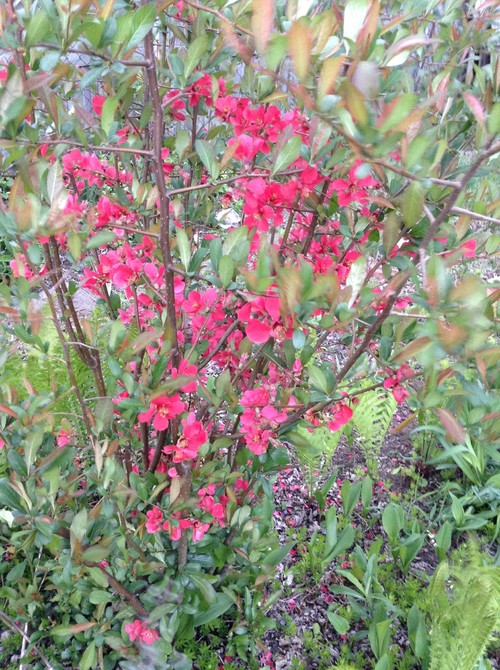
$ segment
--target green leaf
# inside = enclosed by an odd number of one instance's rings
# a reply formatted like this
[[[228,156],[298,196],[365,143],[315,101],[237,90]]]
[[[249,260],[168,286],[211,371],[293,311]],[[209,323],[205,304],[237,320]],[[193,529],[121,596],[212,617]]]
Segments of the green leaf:
[[[222,255],[222,243],[219,237],[214,239],[209,242],[210,258],[213,271],[217,273],[218,271],[220,259]]]
[[[358,481],[353,484],[349,480],[345,480],[342,485],[341,490],[342,506],[345,518],[349,517],[358,503],[361,495],[362,483]]]
[[[4,477],[0,480],[0,505],[7,505],[7,507],[12,507],[12,509],[22,510],[23,508],[19,494],[14,490],[10,484],[9,480]]]
[[[125,51],[129,51],[136,46],[143,40],[153,27],[157,13],[156,3],[151,3],[131,12],[132,18],[131,22],[132,34],[126,46]]]
[[[298,328],[296,329],[295,329],[292,337],[292,341],[293,345],[296,350],[302,349],[306,342],[306,336],[303,331],[302,329]]]
[[[358,296],[364,282],[367,270],[367,260],[365,256],[360,256],[352,263],[350,271],[346,281],[346,286],[350,286],[352,290],[350,298],[349,297],[348,307],[351,308]]]
[[[114,240],[117,236],[112,231],[102,230],[97,233],[87,242],[85,246],[85,250],[90,250],[108,244]]]
[[[385,217],[383,223],[383,244],[386,257],[391,252],[399,238],[401,227],[400,219],[397,213],[391,210]]]
[[[222,255],[228,255],[234,258],[237,253],[238,248],[242,242],[247,241],[248,233],[248,228],[245,226],[239,226],[239,227],[231,231],[225,240],[222,246]]]
[[[219,265],[219,277],[223,287],[227,288],[232,281],[235,268],[234,260],[229,256],[223,255],[220,260]]]
[[[205,33],[198,37],[190,44],[186,55],[184,67],[184,75],[187,80],[193,72],[208,49],[209,41],[208,35]]]
[[[176,235],[177,247],[179,254],[180,259],[186,271],[188,270],[191,256],[190,246],[189,239],[185,231],[181,228],[176,228]]]
[[[86,549],[83,553],[83,559],[86,561],[95,562],[99,562],[104,560],[108,558],[110,554],[110,548],[98,545],[94,545]],[[107,585],[107,581],[105,578],[105,584],[103,585]]]
[[[404,223],[410,229],[417,224],[421,217],[425,200],[425,193],[422,184],[419,182],[415,181],[409,184],[402,197],[401,209]]]
[[[10,107],[20,99],[24,97],[24,91],[22,79],[18,71],[16,71],[9,76],[5,84],[0,89],[0,119],[5,123],[5,118]]]
[[[47,195],[49,203],[52,204],[57,202],[61,193],[63,192],[64,188],[63,173],[62,168],[59,162],[55,161],[49,168],[47,178]]]
[[[119,103],[118,97],[110,97],[105,100],[102,108],[101,121],[101,126],[106,136],[109,136],[110,131],[112,126],[114,122],[115,113]]]
[[[70,528],[70,532],[80,541],[82,541],[84,537],[87,530],[88,524],[88,514],[86,509],[82,509],[75,515],[71,524]]]
[[[266,566],[276,566],[282,562],[288,554],[293,547],[295,546],[295,542],[290,542],[272,551],[263,558],[262,564]]]
[[[29,21],[26,31],[26,46],[32,46],[38,42],[43,42],[52,29],[52,25],[50,20],[46,13],[39,7],[33,14]]]
[[[345,5],[344,12],[343,37],[355,42],[357,36],[363,25],[367,12],[369,4],[369,0],[348,0]]]
[[[391,544],[395,544],[398,540],[401,531],[403,526],[403,515],[400,506],[390,502],[385,508],[382,515],[382,524]]]
[[[490,134],[496,134],[500,133],[500,102],[496,102],[492,107],[489,113],[487,120],[487,129]]]
[[[186,130],[180,129],[182,130],[177,131],[175,142],[175,151],[179,158],[183,157],[187,149],[190,145],[191,141],[189,132]]]
[[[82,241],[80,236],[76,233],[69,233],[67,236],[67,246],[70,253],[74,261],[78,261],[80,259],[82,248]]]
[[[323,371],[318,367],[311,365],[308,369],[309,379],[313,387],[321,391],[326,395],[327,395],[329,391],[328,387],[328,383],[325,375]]]
[[[392,104],[379,129],[381,133],[385,133],[395,127],[402,121],[407,118],[417,105],[418,99],[416,95],[411,93],[408,93],[401,96],[393,106]]]
[[[50,72],[56,67],[60,60],[61,54],[59,51],[55,50],[53,51],[49,51],[44,54],[40,61],[39,66],[40,71],[45,72]]]
[[[260,54],[265,54],[272,29],[273,24],[274,4],[273,0],[253,0],[252,5],[251,27],[257,50]]]
[[[30,471],[31,467],[35,462],[36,456],[41,445],[43,441],[44,433],[43,429],[39,430],[32,430],[26,438],[25,443],[24,453],[26,466],[28,472]]]
[[[300,156],[302,141],[301,137],[294,136],[284,145],[276,158],[271,174],[273,176],[284,170]]]
[[[362,504],[365,509],[370,505],[372,499],[373,493],[373,483],[370,477],[366,476],[362,483],[361,496]]]
[[[334,548],[336,544],[338,539],[337,532],[337,518],[336,511],[334,507],[330,507],[327,511],[325,515],[326,531],[326,538],[324,554],[326,556],[330,554]]]
[[[337,633],[341,635],[345,635],[348,631],[350,627],[350,623],[347,619],[341,616],[330,610],[327,610],[327,617]]]
[[[112,600],[112,594],[103,590],[93,589],[88,596],[89,602],[93,604],[101,604]]]
[[[78,666],[80,670],[89,670],[95,667],[97,662],[97,652],[95,643],[91,642],[87,647],[80,660],[79,666]]]
[[[195,149],[204,166],[207,170],[213,179],[217,179],[220,173],[220,165],[216,160],[213,146],[208,142],[204,140],[196,140],[195,145]]]
[[[199,626],[204,625],[212,621],[217,619],[233,606],[233,600],[225,594],[217,594],[216,602],[207,610],[197,615],[194,621],[194,626]]]
[[[355,537],[355,532],[351,524],[348,524],[342,531],[338,537],[338,539],[332,551],[324,559],[329,562],[335,557],[344,554],[352,545],[354,541]]]
[[[437,533],[435,538],[436,544],[436,552],[440,560],[444,560],[445,557],[451,546],[451,538],[453,534],[453,526],[449,521],[445,521]]]
[[[217,594],[215,590],[208,580],[204,578],[197,574],[194,574],[190,572],[189,577],[200,593],[205,601],[209,604],[215,603],[217,600]]]

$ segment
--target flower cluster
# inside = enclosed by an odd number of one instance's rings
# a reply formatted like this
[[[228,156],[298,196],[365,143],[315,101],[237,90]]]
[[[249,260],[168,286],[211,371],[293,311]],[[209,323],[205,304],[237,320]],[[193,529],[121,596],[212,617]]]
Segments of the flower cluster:
[[[141,642],[148,645],[154,644],[159,638],[158,632],[151,628],[147,627],[145,623],[137,619],[132,622],[125,625],[125,631],[129,636],[131,641],[139,640]]]
[[[402,403],[405,399],[409,397],[409,393],[401,384],[401,382],[414,376],[414,372],[408,365],[404,364],[393,374],[385,379],[383,383],[384,388],[391,389],[393,396],[398,403]]]
[[[287,416],[285,412],[279,410],[272,404],[271,393],[267,388],[263,387],[246,390],[240,401],[244,408],[240,421],[245,443],[249,450],[255,454],[260,455],[266,452],[269,442],[274,435],[274,430],[281,423],[285,421]]]

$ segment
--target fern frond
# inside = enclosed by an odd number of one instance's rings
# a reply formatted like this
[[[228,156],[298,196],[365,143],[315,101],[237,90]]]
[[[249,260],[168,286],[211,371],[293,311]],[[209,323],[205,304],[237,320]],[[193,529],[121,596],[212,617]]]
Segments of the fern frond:
[[[384,440],[390,426],[397,404],[391,392],[381,387],[376,389],[360,394],[358,403],[355,407],[352,422],[358,434],[359,445],[369,468],[376,468],[377,459]],[[358,386],[360,390],[370,385],[369,379]]]
[[[468,559],[451,568],[447,563],[440,564],[433,579],[429,593],[432,624],[431,635],[431,657],[430,670],[474,670],[482,658],[493,635],[500,627],[500,569],[481,564],[481,553],[471,544]]]
[[[334,453],[339,443],[343,430],[333,432],[326,426],[315,427],[311,433],[306,426],[300,425],[297,429],[287,434],[287,439],[289,439],[293,447],[294,452],[301,467],[304,476],[312,492],[314,487],[313,482],[322,476],[329,466]]]

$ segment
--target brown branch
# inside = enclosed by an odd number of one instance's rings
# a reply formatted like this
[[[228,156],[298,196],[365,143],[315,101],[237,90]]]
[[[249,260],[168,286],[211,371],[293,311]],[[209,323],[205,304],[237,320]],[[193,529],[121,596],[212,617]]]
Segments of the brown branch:
[[[174,285],[174,274],[171,269],[172,261],[170,238],[170,218],[169,209],[170,201],[165,182],[162,155],[164,126],[162,105],[159,93],[152,32],[149,32],[144,41],[146,57],[150,62],[146,71],[153,112],[153,161],[155,166],[156,180],[159,196],[160,238],[160,245],[165,273],[166,306],[169,330],[168,336],[172,346],[172,361],[174,367],[178,367],[180,357],[177,333],[177,326]]]
[[[148,613],[137,596],[129,591],[98,562],[84,562],[84,566],[97,568],[104,574],[108,582],[109,586],[119,594],[124,597],[127,602],[131,605],[140,616],[147,617]]]

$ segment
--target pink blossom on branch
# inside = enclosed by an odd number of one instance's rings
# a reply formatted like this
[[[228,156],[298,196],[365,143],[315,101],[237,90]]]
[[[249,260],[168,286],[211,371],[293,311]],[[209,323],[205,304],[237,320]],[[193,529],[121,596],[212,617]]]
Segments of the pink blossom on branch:
[[[337,431],[338,430],[349,422],[353,416],[353,412],[351,408],[343,402],[340,402],[335,405],[334,410],[334,415],[333,419],[329,420],[327,424],[329,429],[333,431]]]
[[[180,400],[180,395],[176,394],[170,397],[160,396],[152,399],[148,410],[139,414],[138,418],[141,423],[146,423],[151,421],[155,429],[160,431],[168,428],[170,420],[180,415],[186,408],[186,403]]]

